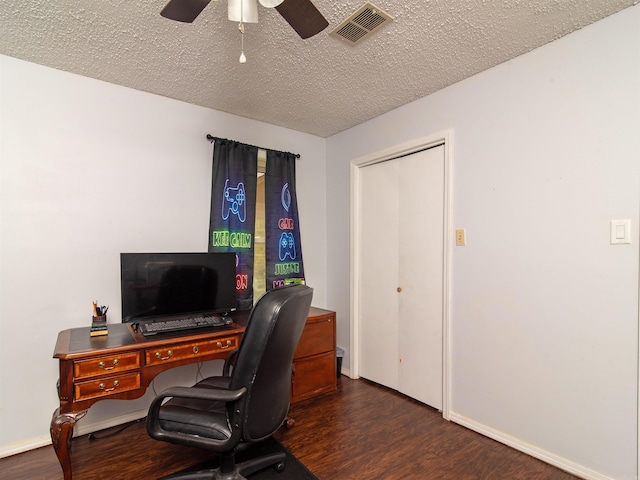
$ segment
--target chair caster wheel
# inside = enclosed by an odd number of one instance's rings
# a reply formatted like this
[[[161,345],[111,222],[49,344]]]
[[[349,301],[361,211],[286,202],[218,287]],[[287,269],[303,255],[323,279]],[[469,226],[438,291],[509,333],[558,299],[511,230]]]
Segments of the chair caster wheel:
[[[279,473],[282,473],[285,469],[286,465],[285,462],[278,462],[274,467],[275,471]]]

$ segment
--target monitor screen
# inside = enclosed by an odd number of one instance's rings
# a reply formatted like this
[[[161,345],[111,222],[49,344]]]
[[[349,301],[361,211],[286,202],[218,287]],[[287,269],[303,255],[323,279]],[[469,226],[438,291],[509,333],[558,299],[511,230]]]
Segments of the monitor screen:
[[[223,314],[236,310],[236,253],[227,253],[121,253],[121,282],[122,322],[131,322],[142,319],[152,320],[157,317],[198,314]]]

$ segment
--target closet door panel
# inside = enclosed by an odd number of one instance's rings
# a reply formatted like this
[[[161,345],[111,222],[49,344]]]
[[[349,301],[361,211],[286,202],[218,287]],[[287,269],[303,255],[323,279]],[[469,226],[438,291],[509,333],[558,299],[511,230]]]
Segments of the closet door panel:
[[[443,286],[444,170],[444,147],[436,147],[400,159],[399,192],[399,285],[398,340],[399,358],[398,391],[438,409],[442,409],[442,318]]]
[[[394,389],[398,389],[398,305],[397,301],[398,273],[398,211],[399,207],[398,186],[399,164],[395,162],[384,162],[362,168],[360,179],[360,218],[358,248],[360,261],[359,280],[359,304],[360,320],[359,343],[359,370],[360,376]]]

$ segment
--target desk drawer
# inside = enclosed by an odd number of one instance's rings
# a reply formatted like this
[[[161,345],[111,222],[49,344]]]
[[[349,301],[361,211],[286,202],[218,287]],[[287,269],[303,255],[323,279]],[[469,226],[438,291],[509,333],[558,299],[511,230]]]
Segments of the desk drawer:
[[[324,354],[308,357],[302,359],[294,360],[294,374],[292,388],[292,401],[295,402],[315,395],[323,392],[335,390],[337,381],[336,372],[336,359],[334,351]]]
[[[304,329],[294,355],[295,359],[332,351],[334,351],[334,325],[333,318],[328,318],[321,321],[312,323],[307,323]]]
[[[198,342],[193,342],[160,348],[145,350],[145,357],[146,365],[155,365],[179,361],[196,357],[203,357],[211,354],[223,352],[227,350],[231,350],[238,347],[239,336],[231,336],[217,339]]]
[[[140,375],[137,371],[136,373],[127,374],[103,378],[94,381],[82,382],[75,384],[75,400],[77,401],[106,396],[133,390],[140,388]]]
[[[111,373],[115,373],[140,368],[139,353],[130,353],[126,354],[107,356],[86,360],[74,362],[74,378],[78,379]]]

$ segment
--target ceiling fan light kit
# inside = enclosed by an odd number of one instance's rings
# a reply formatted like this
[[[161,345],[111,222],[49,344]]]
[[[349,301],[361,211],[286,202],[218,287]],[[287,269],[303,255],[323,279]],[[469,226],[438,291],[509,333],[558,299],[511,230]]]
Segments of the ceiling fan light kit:
[[[228,20],[243,23],[258,23],[258,9],[256,0],[228,0]]]
[[[259,0],[260,4],[267,8],[275,8],[278,12],[303,40],[319,33],[328,26],[328,22],[310,0]],[[212,0],[170,0],[161,11],[162,17],[181,22],[192,23]],[[241,35],[244,35],[244,23],[258,23],[258,17],[257,0],[228,0],[228,17],[230,21],[238,22]],[[242,48],[240,63],[246,63],[246,57]]]
[[[285,0],[259,0],[260,4],[265,7],[268,8],[272,8],[276,7],[281,4]]]

